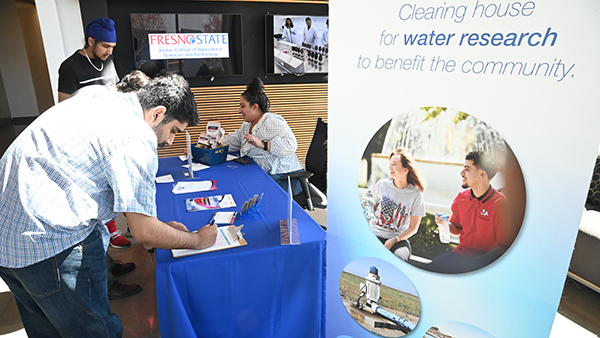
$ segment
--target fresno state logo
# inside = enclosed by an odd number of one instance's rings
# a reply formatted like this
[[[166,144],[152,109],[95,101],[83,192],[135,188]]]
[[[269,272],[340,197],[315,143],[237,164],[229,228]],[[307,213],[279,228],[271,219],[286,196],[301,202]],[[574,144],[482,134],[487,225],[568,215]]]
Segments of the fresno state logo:
[[[148,34],[149,43],[151,46],[158,45],[174,45],[172,46],[181,45],[228,45],[228,33],[209,33],[187,34],[183,33],[161,34]]]

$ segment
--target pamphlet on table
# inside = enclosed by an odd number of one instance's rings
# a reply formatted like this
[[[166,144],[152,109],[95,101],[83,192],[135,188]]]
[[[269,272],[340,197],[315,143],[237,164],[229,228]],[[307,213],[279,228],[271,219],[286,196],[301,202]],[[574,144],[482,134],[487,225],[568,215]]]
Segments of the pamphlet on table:
[[[198,197],[194,198],[186,199],[186,209],[188,212],[195,211],[207,210],[233,207],[237,206],[231,194],[227,194],[225,195],[217,195],[202,197]]]

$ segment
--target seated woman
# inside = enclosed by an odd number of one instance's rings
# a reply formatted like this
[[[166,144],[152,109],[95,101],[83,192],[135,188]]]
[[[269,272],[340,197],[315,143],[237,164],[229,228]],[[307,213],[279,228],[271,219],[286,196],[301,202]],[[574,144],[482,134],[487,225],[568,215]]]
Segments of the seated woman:
[[[288,183],[279,179],[281,177],[291,173],[300,172],[304,169],[295,152],[297,148],[297,140],[284,118],[279,115],[269,112],[270,102],[264,91],[263,83],[260,79],[255,77],[242,94],[239,101],[240,105],[239,112],[242,116],[244,122],[240,128],[234,132],[224,136],[223,141],[228,144],[230,151],[239,151],[241,156],[249,156],[286,191],[288,191]],[[303,191],[298,180],[292,180],[292,191],[294,195]]]
[[[369,223],[373,232],[385,246],[397,256],[407,262],[412,252],[408,238],[417,232],[422,217],[425,213],[423,197],[424,183],[417,172],[413,158],[400,147],[390,154],[390,178],[378,180],[373,190],[374,202],[374,216]]]

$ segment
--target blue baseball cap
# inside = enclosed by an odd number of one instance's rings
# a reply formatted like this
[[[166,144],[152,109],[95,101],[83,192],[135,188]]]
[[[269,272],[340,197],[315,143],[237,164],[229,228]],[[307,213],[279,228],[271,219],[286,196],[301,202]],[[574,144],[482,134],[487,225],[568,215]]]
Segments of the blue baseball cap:
[[[92,21],[86,26],[86,32],[87,36],[91,37],[97,40],[106,42],[111,43],[116,43],[116,36],[115,23],[112,19],[108,18],[100,18]]]

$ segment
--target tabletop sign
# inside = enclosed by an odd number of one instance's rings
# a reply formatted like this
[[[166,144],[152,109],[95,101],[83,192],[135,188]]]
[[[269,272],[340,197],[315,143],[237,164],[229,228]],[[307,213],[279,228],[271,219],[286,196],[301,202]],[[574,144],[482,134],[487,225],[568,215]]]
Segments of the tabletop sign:
[[[298,230],[297,221],[296,219],[292,219],[290,223],[288,220],[280,220],[280,227],[281,245],[297,245],[301,244],[300,242],[300,238]]]
[[[292,194],[290,177],[288,175],[288,184],[287,219],[280,220],[280,229],[281,245],[287,245],[291,244],[296,245],[302,244],[300,242],[300,238],[297,224],[297,220],[292,218],[292,200],[293,202]]]
[[[190,179],[194,178],[192,161],[191,150],[191,137],[187,130],[186,131],[186,147],[188,156],[187,157],[187,171],[183,171],[184,176],[186,179]]]

